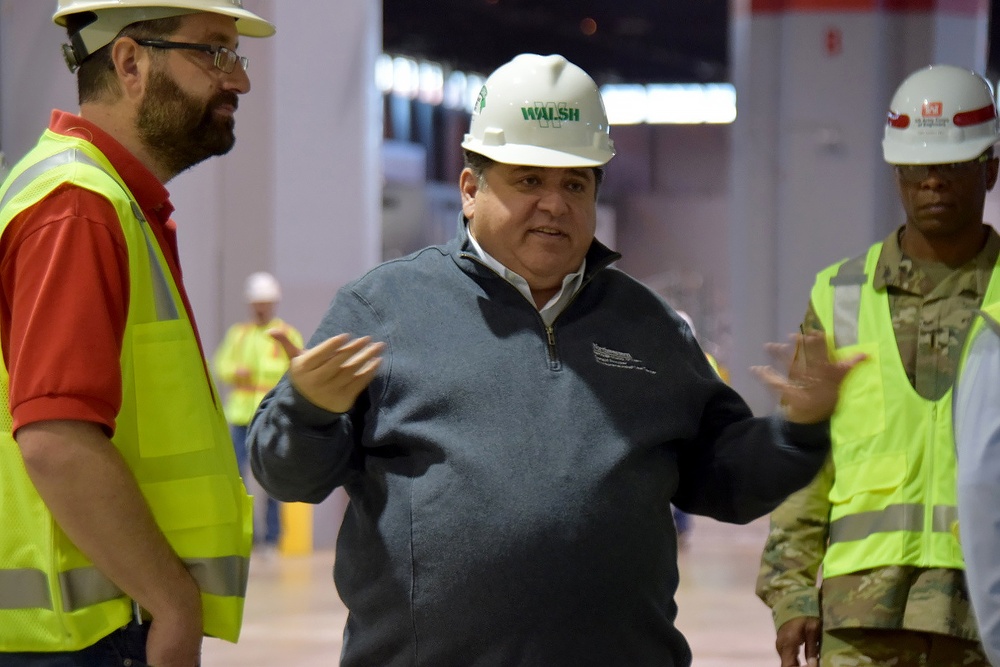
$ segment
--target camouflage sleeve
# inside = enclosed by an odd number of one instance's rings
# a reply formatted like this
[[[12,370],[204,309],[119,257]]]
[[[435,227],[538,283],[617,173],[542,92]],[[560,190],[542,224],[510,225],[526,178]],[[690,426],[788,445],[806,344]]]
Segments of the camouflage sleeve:
[[[769,534],[763,552],[756,585],[756,593],[771,609],[776,629],[792,618],[805,616],[820,617],[819,592],[817,578],[826,547],[829,525],[830,504],[828,498],[834,477],[833,463],[829,458],[814,480],[807,486],[790,496],[771,514]],[[824,329],[811,304],[803,320],[803,331]]]
[[[756,585],[756,594],[771,608],[775,627],[779,628],[790,619],[803,616],[820,617],[819,593],[817,578],[827,544],[830,505],[828,498],[834,475],[832,462],[829,458],[816,477],[808,486],[793,494],[771,513],[769,534],[763,552]]]

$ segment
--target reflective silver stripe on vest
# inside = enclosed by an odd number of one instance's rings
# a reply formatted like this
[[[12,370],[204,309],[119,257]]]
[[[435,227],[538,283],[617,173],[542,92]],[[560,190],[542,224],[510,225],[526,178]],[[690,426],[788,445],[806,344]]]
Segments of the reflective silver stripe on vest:
[[[0,570],[0,609],[7,610],[33,608],[52,609],[52,603],[45,573],[39,570],[31,569],[15,569],[11,570]]]
[[[94,567],[86,567],[66,571],[59,574],[60,587],[62,595],[62,607],[64,612],[68,612],[116,599],[126,597],[124,593],[102,573]]]
[[[198,584],[201,591],[208,594],[227,597],[243,597],[249,572],[249,559],[237,555],[210,559],[184,559],[184,563]],[[63,611],[67,613],[112,600],[125,597],[124,593],[102,573],[93,566],[66,571],[59,574]],[[23,609],[32,608],[53,609],[45,573],[34,569],[19,569],[15,570],[0,570],[0,609]]]
[[[211,595],[243,597],[249,572],[249,559],[239,556],[229,556],[210,559],[183,559],[186,567],[198,583],[200,590]]]
[[[142,224],[143,232],[147,247],[153,278],[152,282],[154,295],[154,302],[158,321],[179,320],[179,314],[161,265],[157,258],[154,242],[151,236],[148,223],[138,204],[130,197],[130,203],[133,213]]]
[[[957,524],[958,518],[957,506],[948,506],[942,505],[933,507],[932,526],[933,532],[951,532],[953,526]]]
[[[26,169],[12,182],[0,203],[0,211],[28,185],[47,171],[73,163],[81,163],[99,169],[119,185],[129,200],[132,211],[141,224],[153,273],[152,279],[155,305],[158,320],[163,321],[179,319],[179,314],[171,293],[168,281],[158,260],[148,222],[129,191],[99,164],[78,149],[68,149],[38,162]]]
[[[830,544],[861,540],[877,533],[898,531],[921,532],[924,527],[924,506],[919,504],[897,504],[889,506],[882,510],[863,512],[842,517],[832,522],[830,526]],[[957,519],[957,507],[941,505],[933,507],[932,516],[932,532],[950,532]]]
[[[830,284],[834,288],[833,321],[834,345],[839,348],[858,344],[858,325],[862,290],[867,281],[867,276],[864,272],[864,267],[867,256],[861,255],[843,263],[837,273],[830,280]]]
[[[5,208],[9,202],[29,184],[48,170],[76,162],[83,163],[105,171],[100,166],[87,156],[77,149],[68,149],[43,160],[31,166],[19,175],[10,185],[0,204],[0,209]]]

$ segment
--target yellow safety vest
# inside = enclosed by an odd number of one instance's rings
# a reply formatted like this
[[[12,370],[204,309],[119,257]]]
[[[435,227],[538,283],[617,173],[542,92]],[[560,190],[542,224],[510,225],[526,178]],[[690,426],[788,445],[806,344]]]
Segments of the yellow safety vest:
[[[823,562],[824,576],[829,577],[882,566],[909,565],[921,567],[965,569],[959,542],[956,497],[956,463],[952,424],[952,389],[935,402],[921,397],[909,382],[898,351],[886,293],[872,289],[872,279],[882,246],[876,243],[866,254],[821,271],[812,291],[812,301],[837,358],[847,358],[863,351],[870,359],[853,369],[842,385],[839,403],[831,421],[832,452],[836,478],[829,495],[831,506],[829,543]],[[998,301],[998,271],[993,272],[983,303]]]
[[[15,215],[36,203],[60,185],[68,182],[103,196],[116,208],[128,248],[130,289],[129,309],[121,357],[123,402],[112,441],[134,474],[158,526],[201,587],[205,634],[236,642],[241,626],[251,544],[251,501],[238,475],[234,453],[214,386],[206,375],[195,333],[161,250],[136,201],[106,157],[88,142],[47,131],[33,150],[13,169],[0,191],[0,235]],[[75,651],[91,645],[129,622],[133,603],[79,551],[56,524],[27,475],[19,449],[12,434],[7,367],[0,367],[0,582],[0,652],[39,651]]]
[[[301,349],[303,342],[301,334],[294,328],[279,318],[274,318],[263,327],[247,322],[232,325],[227,332],[214,357],[216,372],[223,382],[233,383],[237,369],[244,368],[250,372],[250,386],[233,386],[224,405],[224,412],[230,424],[245,426],[249,424],[258,406],[264,397],[278,382],[289,368],[290,360],[282,346],[266,332],[278,328],[283,329],[291,342]]]

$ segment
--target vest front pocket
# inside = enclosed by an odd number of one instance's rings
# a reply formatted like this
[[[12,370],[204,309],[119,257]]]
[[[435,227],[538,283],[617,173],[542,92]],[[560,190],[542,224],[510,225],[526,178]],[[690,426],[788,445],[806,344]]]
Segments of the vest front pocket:
[[[135,325],[133,340],[133,363],[139,455],[144,458],[168,456],[204,450],[212,447],[214,428],[212,418],[214,404],[200,351],[189,323],[183,319]]]
[[[876,436],[885,430],[886,416],[886,406],[882,371],[878,343],[866,343],[837,349],[835,355],[838,360],[846,359],[863,352],[868,358],[850,371],[841,386],[839,400],[834,414],[831,419],[831,438],[837,447]]]

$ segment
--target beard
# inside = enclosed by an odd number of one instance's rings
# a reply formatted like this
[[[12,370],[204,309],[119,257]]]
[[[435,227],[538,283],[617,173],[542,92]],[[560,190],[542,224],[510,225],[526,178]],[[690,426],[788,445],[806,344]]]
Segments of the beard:
[[[217,107],[224,105],[238,106],[238,98],[234,92],[221,92],[207,102],[202,102],[183,91],[174,80],[161,71],[155,71],[150,76],[147,92],[139,107],[137,125],[139,137],[159,162],[175,175],[213,156],[226,154],[235,144],[234,127],[235,123],[232,117],[217,116],[214,112]]]

